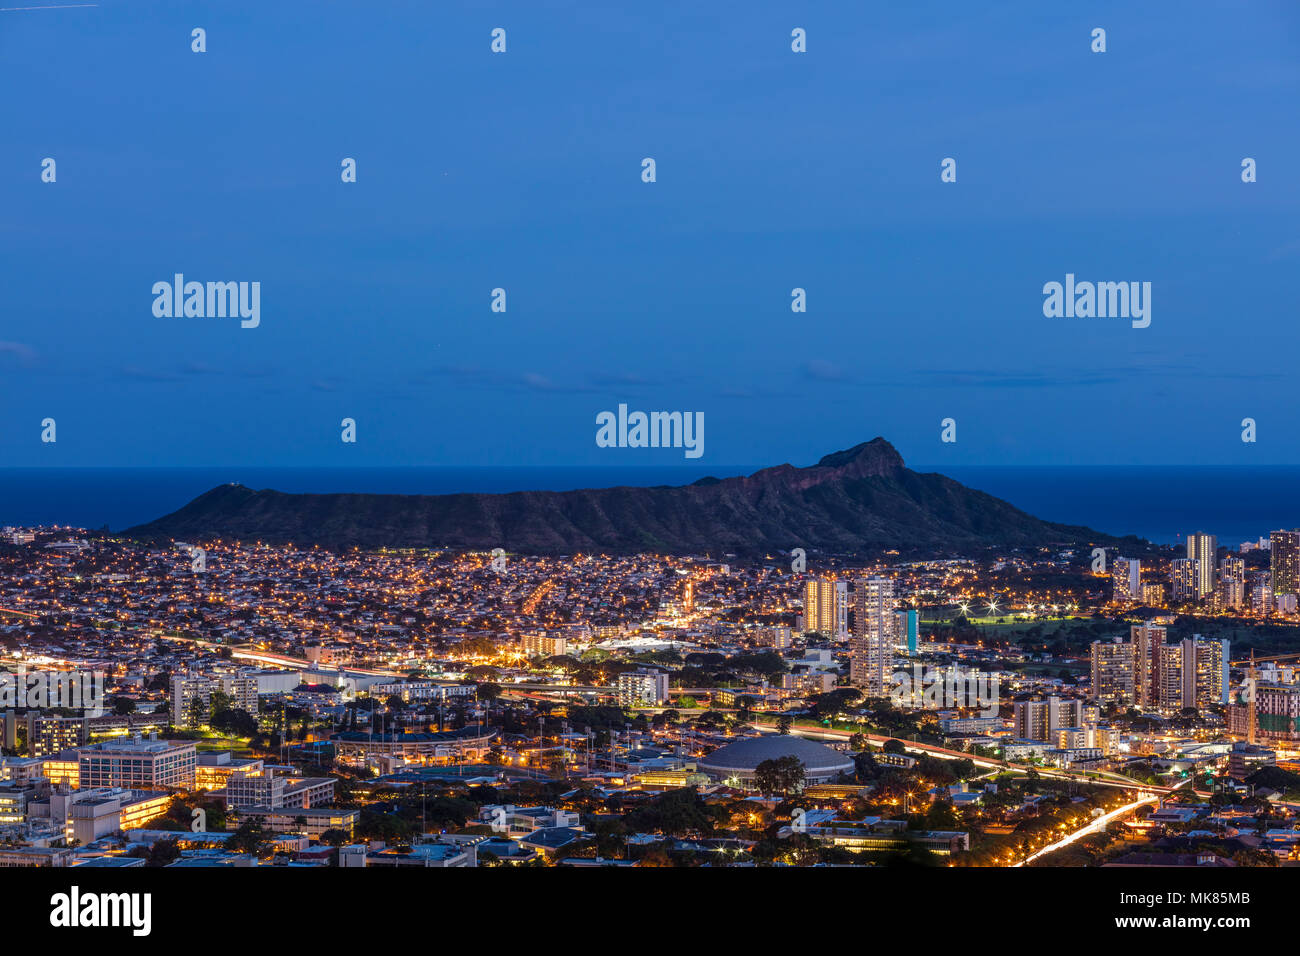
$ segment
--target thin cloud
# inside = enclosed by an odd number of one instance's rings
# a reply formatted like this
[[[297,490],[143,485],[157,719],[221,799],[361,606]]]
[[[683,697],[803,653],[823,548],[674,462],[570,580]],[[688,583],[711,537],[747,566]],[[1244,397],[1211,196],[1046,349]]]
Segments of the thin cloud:
[[[29,366],[35,363],[37,356],[35,349],[22,343],[10,341],[0,341],[0,354],[7,354],[15,356],[22,365]]]

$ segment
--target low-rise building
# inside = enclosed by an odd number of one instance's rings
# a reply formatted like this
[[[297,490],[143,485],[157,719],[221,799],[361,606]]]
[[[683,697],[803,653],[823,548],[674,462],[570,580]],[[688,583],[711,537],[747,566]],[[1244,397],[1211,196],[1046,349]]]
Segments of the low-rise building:
[[[237,771],[227,779],[224,797],[227,809],[258,806],[271,808],[294,807],[308,808],[326,805],[334,801],[336,779],[331,777],[314,778],[280,774],[271,768],[251,772]]]
[[[275,833],[303,833],[317,838],[328,830],[340,830],[351,838],[360,816],[359,810],[318,807],[308,808],[291,808],[248,807],[239,809],[238,815],[241,820],[257,820],[268,830]]]
[[[196,749],[193,741],[144,739],[138,737],[128,740],[103,742],[79,749],[78,787],[108,787],[138,789],[191,788],[195,783]]]

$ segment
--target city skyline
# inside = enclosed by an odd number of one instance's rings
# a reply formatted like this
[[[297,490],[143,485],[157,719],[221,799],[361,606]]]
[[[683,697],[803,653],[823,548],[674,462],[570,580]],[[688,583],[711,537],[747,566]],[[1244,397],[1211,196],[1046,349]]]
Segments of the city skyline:
[[[619,893],[674,941],[711,940],[742,883],[769,880],[774,901],[830,879],[888,901],[891,923],[927,929],[970,901],[994,904],[983,925],[1038,940],[1144,929],[1226,931],[1208,942],[1250,947],[1249,929],[1285,924],[1288,869],[1300,868],[1300,405],[1295,393],[1300,127],[1300,7],[1293,0],[1068,6],[737,2],[604,5],[583,1],[26,0],[0,9],[0,76],[7,80],[0,169],[0,860],[21,932],[68,942],[153,939],[173,948],[196,933],[284,943],[321,928],[403,951],[457,931],[506,939],[502,914]],[[566,936],[594,945],[628,937],[628,908],[561,916]],[[632,870],[667,870],[727,895],[640,893]]]
[[[1227,826],[1201,853],[1249,867],[1287,866],[1300,859],[1300,833],[1281,827],[1243,840],[1262,786],[1300,784],[1300,668],[1293,660],[1300,613],[1295,594],[1274,594],[1269,577],[1294,561],[1286,546],[1214,548],[1210,592],[1178,591],[1175,548],[1125,555],[1043,547],[911,560],[794,554],[776,561],[657,555],[555,557],[400,548],[344,551],[214,540],[160,547],[100,533],[6,528],[0,543],[0,667],[28,675],[100,675],[94,701],[0,700],[0,830],[12,841],[0,854],[5,866],[263,866],[291,857],[301,866],[583,866],[607,854],[613,865],[723,865],[735,862],[866,865],[910,853],[935,866],[1179,866],[1180,834],[1192,827]],[[656,830],[643,809],[683,802],[743,814],[696,825],[742,858]],[[429,831],[425,804],[401,803],[404,823],[384,822],[385,789],[436,786],[441,830]],[[640,807],[622,818],[651,830],[610,838],[605,793]],[[1042,786],[1073,795],[1044,818]],[[1191,552],[1210,556],[1208,536],[1188,535]],[[534,805],[492,798],[514,792]]]

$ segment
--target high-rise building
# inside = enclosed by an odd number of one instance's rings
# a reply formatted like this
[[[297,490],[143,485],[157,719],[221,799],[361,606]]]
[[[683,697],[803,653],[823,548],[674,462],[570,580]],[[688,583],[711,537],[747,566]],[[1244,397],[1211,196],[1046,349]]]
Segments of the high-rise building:
[[[1230,555],[1221,560],[1219,568],[1218,596],[1221,606],[1228,608],[1241,608],[1246,602],[1246,572],[1244,559]]]
[[[863,688],[868,695],[881,696],[885,694],[889,685],[889,671],[892,661],[897,621],[895,602],[894,582],[889,578],[874,577],[855,582],[853,595],[854,601],[853,635],[850,644],[850,681],[856,686]]]
[[[1270,742],[1300,743],[1300,684],[1267,683],[1259,680],[1254,687],[1256,720],[1255,735],[1258,740]],[[1249,737],[1250,704],[1245,699],[1228,704],[1227,719],[1229,733],[1239,737]]]
[[[1091,646],[1091,682],[1092,694],[1097,700],[1119,703],[1132,703],[1134,692],[1134,649],[1132,643],[1116,641],[1094,641]]]
[[[1182,706],[1201,708],[1228,703],[1229,693],[1230,641],[1204,638],[1200,635],[1194,635],[1192,639],[1182,641],[1183,693]]]
[[[1113,585],[1112,600],[1116,603],[1128,603],[1138,601],[1142,598],[1140,576],[1140,560],[1120,557],[1115,560],[1113,567]]]
[[[1082,699],[1051,696],[1045,699],[1014,702],[1013,707],[1016,737],[1029,740],[1051,740],[1061,728],[1082,728],[1091,723],[1096,723],[1097,712],[1095,707],[1088,707]]]
[[[1187,536],[1187,558],[1197,562],[1194,590],[1194,598],[1199,600],[1213,594],[1215,581],[1215,571],[1217,567],[1217,538],[1213,535],[1198,532]]]
[[[207,727],[213,714],[214,696],[219,693],[228,698],[230,708],[242,710],[255,717],[258,713],[259,693],[259,679],[249,671],[236,674],[218,676],[176,675],[172,678],[171,712],[173,726],[184,729],[199,729]]]
[[[1172,600],[1174,604],[1184,603],[1195,599],[1196,589],[1199,573],[1199,562],[1193,558],[1174,559],[1171,563],[1171,576]]]
[[[1279,530],[1270,533],[1270,560],[1272,591],[1273,595],[1300,593],[1300,530]]]
[[[1261,572],[1256,576],[1252,576],[1250,585],[1248,590],[1249,596],[1250,609],[1256,613],[1267,614],[1273,612],[1274,606],[1270,572]]]
[[[1167,712],[1180,710],[1184,705],[1185,694],[1183,683],[1185,673],[1194,673],[1194,669],[1184,670],[1184,646],[1186,642],[1180,643],[1159,645],[1156,649],[1159,661],[1157,676],[1157,698],[1150,702],[1157,705],[1162,710]]]
[[[1154,707],[1160,705],[1162,684],[1161,671],[1162,657],[1160,648],[1166,643],[1167,631],[1162,625],[1131,625],[1130,636],[1133,647],[1133,702],[1140,707]]]
[[[1110,701],[1170,712],[1188,708],[1197,709],[1227,703],[1229,645],[1227,641],[1205,639],[1201,635],[1173,644],[1166,644],[1166,628],[1157,624],[1132,625],[1130,642],[1095,642],[1091,645],[1093,696],[1102,701]]]
[[[89,738],[88,719],[84,717],[73,717],[50,715],[44,715],[36,710],[28,710],[26,716],[28,754],[33,757],[43,757],[86,744]]]
[[[192,730],[207,727],[211,718],[211,703],[213,694],[218,688],[218,684],[210,678],[196,675],[174,675],[172,679],[171,710],[171,717],[173,725],[178,728]]]
[[[230,707],[241,710],[255,717],[259,711],[259,680],[253,673],[246,671],[233,676],[223,676],[220,681],[222,691],[230,700]]]
[[[912,656],[917,655],[919,640],[919,612],[915,609],[898,610],[898,631],[902,644],[906,647],[907,655]]]
[[[848,638],[849,596],[847,582],[820,578],[812,578],[805,582],[804,601],[804,627],[806,632],[816,632],[830,639],[841,640]]]
[[[661,671],[639,670],[619,674],[617,684],[619,705],[625,707],[653,707],[668,702],[668,674]]]
[[[1174,644],[1161,645],[1158,649],[1160,664],[1158,672],[1159,697],[1158,704],[1161,709],[1170,712],[1186,709],[1199,709],[1227,703],[1228,681],[1229,641],[1211,640],[1195,634],[1193,637]]]

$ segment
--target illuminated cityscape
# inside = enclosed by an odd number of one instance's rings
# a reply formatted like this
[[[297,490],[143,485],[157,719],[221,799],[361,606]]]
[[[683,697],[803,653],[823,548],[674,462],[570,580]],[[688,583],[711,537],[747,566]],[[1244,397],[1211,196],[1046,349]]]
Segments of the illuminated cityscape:
[[[580,945],[716,945],[721,929],[825,924],[841,946],[866,922],[915,939],[992,930],[1043,943],[1137,933],[1130,945],[1173,947],[1181,929],[1242,949],[1241,929],[1288,930],[1290,886],[1273,871],[1300,867],[1300,418],[1294,396],[1300,4],[1293,0],[977,4],[258,0],[27,0],[0,7],[0,74],[6,81],[0,173],[0,855],[15,938],[40,951],[203,939],[429,949],[452,932],[534,948],[545,927]]]
[[[1269,582],[1294,556],[1269,545],[1289,531],[1228,551],[1203,534],[1098,568],[1088,549],[1016,548],[912,561],[885,554],[870,563],[812,553],[798,572],[788,556],[535,556],[405,550],[345,551],[226,541],[205,542],[201,571],[184,541],[165,548],[78,529],[6,528],[0,552],[0,642],[5,670],[15,675],[100,673],[105,691],[94,707],[24,706],[30,699],[0,699],[0,862],[7,866],[476,866],[883,865],[896,858],[928,866],[1179,866],[1191,852],[1224,866],[1285,866],[1300,860],[1300,654],[1278,653],[1300,629],[1294,594],[1274,594]],[[1192,552],[1194,595],[1178,604],[1162,599]]]

